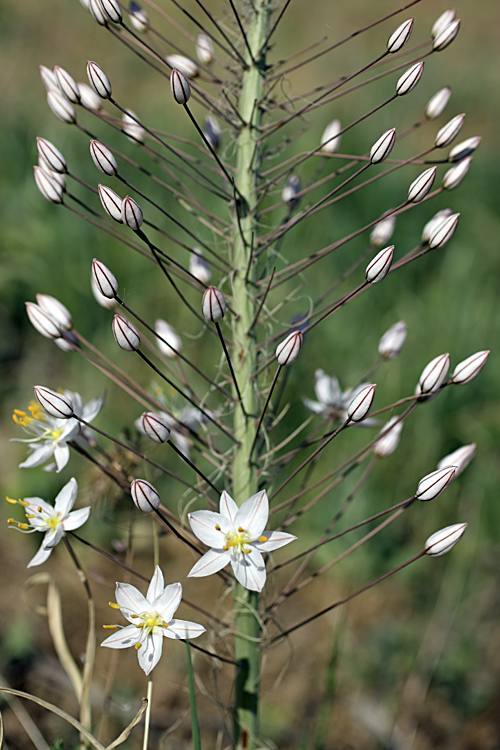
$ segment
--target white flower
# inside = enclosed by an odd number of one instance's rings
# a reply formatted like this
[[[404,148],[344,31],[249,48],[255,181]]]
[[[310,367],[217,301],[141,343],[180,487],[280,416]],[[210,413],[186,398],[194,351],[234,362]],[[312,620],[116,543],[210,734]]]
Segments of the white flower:
[[[269,504],[266,491],[262,491],[252,496],[239,508],[231,497],[224,490],[220,499],[220,513],[204,510],[194,512],[187,515],[194,534],[204,543],[212,548],[190,570],[187,577],[202,577],[218,572],[230,562],[236,579],[243,587],[255,591],[261,591],[266,581],[266,570],[262,552],[270,552],[292,542],[296,537],[283,532],[265,530],[269,514]]]
[[[62,419],[51,416],[37,403],[33,401],[28,408],[28,413],[19,409],[14,410],[13,419],[16,424],[22,427],[31,437],[24,439],[13,438],[14,441],[29,443],[28,447],[32,451],[26,460],[19,464],[19,468],[30,468],[38,466],[53,458],[55,463],[49,464],[45,469],[49,471],[56,468],[59,473],[68,463],[70,452],[68,443],[72,441],[81,442],[88,442],[92,433],[75,418]],[[69,398],[73,406],[74,413],[88,422],[92,421],[98,414],[105,398],[93,399],[84,406],[80,394],[66,390],[61,393]]]
[[[178,639],[196,638],[206,631],[201,625],[190,621],[172,619],[181,601],[182,593],[182,583],[175,583],[164,587],[164,575],[157,565],[145,598],[138,589],[128,583],[116,583],[116,604],[111,606],[120,610],[123,615],[131,624],[120,628],[103,642],[101,646],[120,649],[134,647],[137,651],[139,664],[147,676],[158,663],[162,653],[163,637]],[[119,626],[106,626],[114,628]]]
[[[39,550],[26,567],[32,567],[44,563],[63,536],[65,531],[71,531],[77,529],[87,521],[91,510],[89,506],[75,511],[71,510],[75,502],[78,488],[76,480],[72,478],[62,489],[55,499],[54,507],[38,497],[29,497],[18,501],[7,498],[8,502],[15,504],[19,504],[25,508],[27,523],[18,524],[11,518],[8,522],[10,526],[19,530],[24,533],[31,533],[35,531],[44,532],[45,537]]]
[[[326,419],[331,419],[336,422],[345,422],[347,418],[347,411],[349,406],[356,397],[368,384],[363,383],[351,389],[341,390],[337,377],[327,375],[322,369],[317,369],[315,373],[315,393],[318,401],[314,401],[304,397],[302,399],[305,406],[314,413]],[[359,423],[365,426],[379,426],[379,421],[372,419],[367,419]]]

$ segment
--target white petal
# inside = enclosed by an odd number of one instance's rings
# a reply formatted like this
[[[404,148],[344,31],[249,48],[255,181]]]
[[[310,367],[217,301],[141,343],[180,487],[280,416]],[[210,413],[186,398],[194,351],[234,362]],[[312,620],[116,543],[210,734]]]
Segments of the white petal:
[[[130,622],[137,624],[136,618],[131,618],[131,614],[140,614],[149,611],[150,604],[137,588],[128,583],[117,583],[115,593],[116,602],[119,606],[122,613]]]
[[[54,450],[51,444],[44,443],[44,444],[35,447],[32,454],[23,462],[19,464],[19,468],[32,468],[40,465],[53,456]]]
[[[160,614],[165,622],[169,624],[181,601],[182,595],[182,585],[179,583],[175,583],[167,586],[162,593],[152,604],[153,608]]]
[[[154,572],[147,591],[146,598],[148,602],[152,602],[161,596],[163,592],[164,588],[164,577],[162,572],[158,565],[157,565]]]
[[[327,409],[324,404],[312,400],[304,397],[302,399],[305,406],[310,410],[318,415],[326,417],[327,415]]]
[[[64,518],[71,510],[76,499],[78,488],[77,483],[75,478],[72,478],[61,490],[56,497],[54,506],[57,513],[58,513]]]
[[[249,553],[240,555],[236,558],[232,559],[231,563],[234,574],[239,583],[247,589],[260,592],[264,586],[266,579],[266,573],[264,561],[261,554],[253,547]]]
[[[182,454],[189,458],[190,449],[190,445],[188,440],[182,433],[177,430],[172,430],[171,433],[175,444],[179,450]]]
[[[40,548],[34,557],[30,561],[27,566],[28,568],[39,565],[43,563],[47,560],[51,553],[53,549],[45,549],[43,541]]]
[[[224,567],[230,562],[231,556],[229,551],[220,552],[212,549],[205,553],[189,572],[187,577],[202,577],[216,573]]]
[[[270,552],[279,548],[295,540],[296,537],[287,533],[276,531],[264,531],[262,536],[267,537],[267,541],[264,542],[256,541],[251,544],[259,550],[265,552]]]
[[[220,513],[225,517],[231,522],[231,526],[234,527],[234,519],[238,511],[238,507],[234,501],[229,495],[226,491],[223,491],[220,498]]]
[[[205,628],[197,623],[189,621],[175,619],[169,622],[168,628],[163,628],[163,633],[165,637],[177,639],[182,639],[195,638],[201,635],[205,632]]]
[[[339,403],[341,396],[341,389],[337,378],[333,376],[331,377],[325,374],[323,370],[317,370],[315,374],[315,392],[318,399],[323,405],[334,406]]]
[[[70,454],[69,448],[66,443],[61,444],[56,444],[54,447],[54,457],[57,467],[57,472],[59,472],[65,467],[69,460]]]
[[[188,514],[188,520],[195,535],[206,545],[221,550],[225,543],[225,536],[227,532],[232,530],[232,524],[226,516],[220,514],[212,511],[202,510]]]
[[[114,632],[100,644],[101,646],[118,649],[122,649],[134,646],[138,642],[140,634],[140,630],[133,625],[131,625],[124,628],[121,628]]]
[[[147,676],[158,663],[162,653],[163,635],[157,634],[148,635],[137,652],[139,664]]]
[[[84,406],[82,416],[85,421],[90,422],[95,418],[101,409],[104,403],[105,397],[105,393],[99,398],[93,399]]]
[[[242,528],[246,531],[251,539],[257,539],[265,528],[269,515],[269,503],[266,491],[264,490],[252,496],[241,506],[236,515],[234,521],[235,528]]]
[[[38,509],[40,508],[46,513],[51,516],[55,510],[52,506],[42,499],[37,497],[27,497],[23,500],[29,504],[29,509],[38,514]]]
[[[65,531],[69,531],[77,529],[81,526],[87,521],[92,507],[88,506],[87,507],[80,509],[71,512],[63,522],[63,527]]]

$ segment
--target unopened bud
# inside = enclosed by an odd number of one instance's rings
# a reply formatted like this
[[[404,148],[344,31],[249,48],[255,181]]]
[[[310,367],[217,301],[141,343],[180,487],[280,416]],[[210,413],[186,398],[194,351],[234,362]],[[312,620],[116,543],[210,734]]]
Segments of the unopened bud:
[[[465,117],[465,112],[454,117],[437,132],[434,143],[436,148],[440,148],[448,146],[455,138],[461,130]]]
[[[107,76],[99,65],[92,61],[87,61],[87,74],[90,85],[97,94],[103,99],[109,99],[112,94],[112,90],[110,82]]]
[[[285,187],[282,193],[282,199],[285,203],[289,204],[290,208],[294,208],[298,205],[300,198],[296,198],[300,192],[301,188],[299,178],[295,175],[290,175],[287,180]]]
[[[439,90],[429,101],[426,107],[425,113],[425,117],[430,120],[434,120],[443,112],[449,101],[451,94],[451,90],[449,87],[445,87]]]
[[[442,187],[448,190],[453,189],[459,185],[466,175],[469,170],[473,156],[468,156],[462,160],[449,170],[445,174],[443,178]]]
[[[95,275],[91,274],[91,290],[95,299],[99,305],[106,309],[115,309],[116,305],[116,300],[103,296],[99,288],[97,287],[94,276]]]
[[[69,124],[74,124],[76,121],[76,113],[74,108],[70,102],[62,95],[60,91],[52,90],[53,89],[47,91],[47,102],[50,108],[57,118],[63,122]]]
[[[202,304],[202,311],[206,320],[214,322],[218,322],[225,316],[226,310],[226,302],[224,297],[220,290],[213,286],[206,289],[203,295]]]
[[[444,220],[448,218],[452,213],[452,209],[448,207],[441,210],[434,215],[425,225],[422,232],[421,238],[423,243],[429,242],[430,238],[436,230],[440,227]]]
[[[53,90],[60,91],[57,79],[54,72],[49,68],[41,64],[39,67],[42,82],[47,90]]]
[[[36,139],[38,153],[45,161],[50,169],[55,172],[62,173],[67,173],[67,166],[65,158],[59,150],[49,141],[38,136]]]
[[[444,457],[437,465],[437,470],[451,466],[456,466],[456,471],[454,477],[455,478],[464,471],[471,461],[474,456],[476,448],[476,444],[474,443],[469,445],[465,445]]]
[[[326,128],[321,138],[321,148],[322,152],[332,154],[338,150],[340,143],[342,137],[338,135],[342,129],[341,123],[339,119],[334,119]]]
[[[460,214],[459,213],[451,215],[440,224],[434,231],[429,240],[429,248],[436,249],[444,247],[454,234]]]
[[[280,366],[285,366],[290,365],[295,362],[299,355],[303,342],[303,334],[299,331],[294,331],[286,337],[286,339],[277,346],[275,353],[276,358]]]
[[[398,417],[393,417],[382,429],[374,445],[373,452],[379,458],[387,457],[395,451],[399,443],[403,426],[403,421]]]
[[[141,429],[146,436],[155,442],[159,444],[167,442],[170,437],[170,429],[167,422],[155,413],[151,412],[146,412],[141,415],[139,422]]]
[[[139,230],[143,222],[143,213],[138,203],[129,196],[127,196],[123,199],[121,213],[121,219],[124,224],[134,231]]]
[[[106,212],[111,218],[120,223],[122,223],[122,206],[123,202],[122,198],[115,193],[115,192],[105,185],[99,184],[98,187],[98,193],[103,207]]]
[[[473,154],[480,144],[482,139],[480,136],[477,136],[466,139],[452,148],[448,156],[448,161],[453,162],[457,162]]]
[[[436,532],[429,537],[425,543],[424,548],[425,554],[434,557],[443,555],[450,551],[461,538],[467,527],[467,523],[461,523],[446,527]]]
[[[30,321],[35,329],[43,336],[50,339],[56,339],[61,337],[62,331],[56,320],[34,303],[26,302],[26,310]]]
[[[73,328],[73,323],[71,315],[68,309],[57,299],[49,295],[41,294],[36,295],[37,302],[40,308],[54,319],[61,330],[68,331]]]
[[[102,143],[96,140],[91,140],[89,146],[92,159],[98,170],[109,176],[116,176],[118,169],[118,165],[114,156],[110,150]]]
[[[196,50],[197,56],[202,64],[207,65],[211,63],[214,57],[214,51],[212,43],[210,39],[206,34],[200,33],[197,38],[196,46]]]
[[[387,43],[387,49],[390,54],[397,52],[406,44],[410,37],[412,32],[414,20],[413,19],[409,19],[397,27],[397,28],[390,37]]]
[[[415,179],[410,186],[408,193],[408,202],[417,203],[424,199],[432,187],[435,179],[436,171],[436,167],[431,168],[426,170]]]
[[[34,166],[34,175],[36,184],[39,190],[45,198],[51,202],[58,204],[63,203],[63,188],[57,180],[52,176],[50,172],[45,170],[38,166]]]
[[[210,282],[211,276],[211,269],[209,264],[203,256],[202,251],[198,248],[194,248],[190,259],[189,268],[191,275],[203,284],[206,285]]]
[[[489,356],[490,350],[483,350],[472,355],[458,364],[455,368],[450,381],[455,384],[465,385],[472,381],[481,371],[485,365]]]
[[[363,388],[361,389],[348,406],[347,411],[347,416],[350,421],[355,422],[361,422],[368,414],[373,402],[376,386],[376,384],[368,384]]]
[[[92,266],[92,278],[96,288],[102,296],[108,299],[113,299],[116,297],[118,290],[118,283],[116,278],[112,272],[100,261],[96,259],[93,259]]]
[[[218,123],[216,119],[211,115],[207,115],[204,122],[203,133],[206,139],[214,151],[218,150],[220,146],[220,128]]]
[[[422,75],[424,67],[424,62],[422,61],[410,67],[398,80],[396,86],[396,93],[399,97],[407,94],[415,88]]]
[[[99,0],[89,0],[89,10],[90,14],[98,24],[103,26],[107,26],[108,20],[106,15],[103,10]]]
[[[116,314],[114,317],[112,326],[115,339],[117,344],[125,351],[137,351],[140,346],[140,336],[137,330],[130,322],[120,315]]]
[[[48,414],[56,418],[63,419],[68,419],[74,416],[74,412],[71,400],[65,395],[51,390],[45,387],[36,385],[34,388],[34,394],[37,401],[45,410]]]
[[[64,338],[59,338],[54,340],[54,342],[61,350],[66,352],[73,351],[79,349],[79,344],[78,339],[74,333],[67,332]]]
[[[434,39],[450,24],[455,20],[456,13],[454,9],[450,9],[443,12],[436,20],[433,25],[431,29],[431,37]]]
[[[396,215],[390,215],[381,219],[373,228],[370,234],[370,244],[375,248],[381,247],[381,246],[386,244],[391,238],[395,228],[396,220]]]
[[[195,78],[198,74],[198,67],[194,61],[182,55],[172,54],[174,55],[167,55],[165,59],[168,65],[173,69],[177,70],[187,78]]]
[[[52,170],[47,163],[43,157],[40,154],[38,160],[38,165],[46,174],[52,181],[57,183],[60,187],[64,193],[66,190],[66,175]]]
[[[433,51],[441,51],[451,44],[457,35],[460,28],[460,19],[457,19],[443,29],[439,35],[435,37],[433,44]]]
[[[393,260],[394,252],[394,245],[391,245],[380,251],[368,265],[365,272],[366,281],[369,283],[374,284],[383,280],[389,271]]]
[[[160,498],[159,494],[152,484],[143,479],[134,479],[131,484],[131,495],[134,503],[138,509],[144,512],[150,512],[156,510],[160,504]]]
[[[394,359],[401,351],[405,342],[407,333],[407,324],[403,321],[399,321],[389,328],[381,338],[379,343],[378,350],[380,356],[385,359]]]
[[[131,0],[129,7],[129,14],[130,22],[133,27],[137,32],[142,33],[146,32],[149,26],[149,22],[147,14],[139,4],[133,0]]]
[[[185,105],[191,96],[191,90],[188,82],[185,76],[177,69],[173,69],[170,78],[171,89],[174,99],[178,104]]]
[[[119,3],[115,0],[98,0],[101,7],[107,19],[115,23],[121,24],[122,20],[122,12]]]
[[[80,101],[80,92],[77,84],[70,74],[65,70],[58,66],[54,66],[54,73],[56,77],[59,88],[63,96],[67,98],[70,102],[78,104]]]
[[[88,84],[84,83],[78,83],[78,87],[80,94],[80,104],[87,109],[91,111],[100,111],[102,108],[101,98],[97,94]]]
[[[419,482],[415,496],[419,500],[427,502],[432,500],[439,496],[448,486],[454,477],[456,472],[456,466],[449,466],[442,469],[437,470],[423,477]]]
[[[122,118],[123,126],[123,130],[127,137],[133,142],[144,143],[145,129],[137,121],[138,118],[132,110],[129,110],[123,114]]]
[[[158,348],[163,355],[169,358],[173,358],[177,357],[178,353],[181,349],[182,345],[181,339],[175,329],[162,319],[157,319],[155,322],[155,330],[158,337],[157,342]]]
[[[375,143],[370,150],[370,160],[372,164],[383,162],[388,157],[391,152],[395,142],[396,134],[395,128],[392,128],[384,133]]]
[[[417,395],[425,395],[437,392],[445,381],[449,370],[449,354],[447,353],[439,356],[430,361],[423,370],[418,383],[416,391]]]

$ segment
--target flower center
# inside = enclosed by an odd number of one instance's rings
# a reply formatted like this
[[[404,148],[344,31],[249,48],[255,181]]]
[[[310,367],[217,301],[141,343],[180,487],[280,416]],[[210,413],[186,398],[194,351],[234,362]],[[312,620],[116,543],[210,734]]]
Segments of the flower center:
[[[142,628],[146,635],[148,635],[156,633],[158,628],[167,627],[167,623],[165,623],[160,615],[156,612],[145,612],[139,616],[143,623],[136,626],[138,628]]]
[[[248,554],[251,549],[249,545],[250,541],[249,534],[240,526],[236,532],[228,532],[226,535],[226,542],[223,549],[229,549],[236,554]]]

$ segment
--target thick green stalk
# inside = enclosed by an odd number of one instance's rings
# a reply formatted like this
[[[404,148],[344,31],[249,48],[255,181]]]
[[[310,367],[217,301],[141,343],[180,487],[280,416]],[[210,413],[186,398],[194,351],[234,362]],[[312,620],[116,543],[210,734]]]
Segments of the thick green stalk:
[[[235,450],[232,477],[232,490],[234,499],[239,506],[258,490],[256,470],[250,455],[255,435],[259,404],[254,376],[256,369],[255,336],[250,329],[256,310],[254,299],[255,289],[255,273],[251,255],[258,228],[255,213],[257,201],[257,177],[260,163],[258,141],[261,113],[256,103],[261,101],[265,71],[265,50],[261,50],[269,28],[270,0],[258,0],[252,5],[241,6],[242,12],[251,14],[245,25],[248,40],[255,62],[247,55],[248,69],[243,72],[239,112],[246,126],[241,129],[237,142],[237,162],[235,179],[238,196],[231,261],[234,270],[232,284],[234,317],[232,328],[234,345],[233,366],[248,417],[236,405],[234,420],[234,433],[238,442]],[[243,750],[250,750],[258,743],[258,704],[260,677],[260,625],[258,615],[258,594],[245,590],[237,583],[234,594],[235,658],[238,664],[235,682],[234,746]]]

